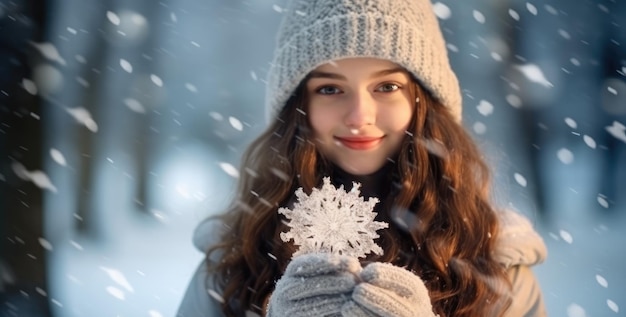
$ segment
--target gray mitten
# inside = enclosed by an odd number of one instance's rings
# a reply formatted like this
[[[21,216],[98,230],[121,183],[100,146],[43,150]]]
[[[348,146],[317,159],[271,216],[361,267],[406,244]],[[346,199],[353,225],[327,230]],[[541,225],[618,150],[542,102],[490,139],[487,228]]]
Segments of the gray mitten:
[[[361,282],[356,286],[352,295],[352,300],[345,305],[342,310],[342,316],[349,317],[379,316],[390,317],[434,317],[428,291],[422,280],[418,276],[407,270],[388,263],[375,262],[366,266],[360,274]]]
[[[267,317],[340,316],[341,307],[350,300],[350,295],[355,287],[355,276],[362,269],[357,259],[345,256],[336,256],[325,254],[306,254],[296,257],[289,263],[284,274],[277,283],[274,291],[269,300]]]

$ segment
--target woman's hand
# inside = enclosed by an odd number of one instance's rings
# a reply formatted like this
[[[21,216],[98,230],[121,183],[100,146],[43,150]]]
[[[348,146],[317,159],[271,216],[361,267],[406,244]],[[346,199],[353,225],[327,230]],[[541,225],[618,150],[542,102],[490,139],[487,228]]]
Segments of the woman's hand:
[[[352,296],[352,300],[346,304],[342,310],[342,316],[347,317],[381,316],[388,317],[434,317],[428,291],[423,282],[418,276],[407,270],[388,263],[375,262],[366,266],[359,275],[361,282],[355,286]]]
[[[269,300],[267,316],[272,317],[341,316],[341,308],[351,300],[351,295],[356,283],[354,278],[362,268],[356,258],[344,256],[336,256],[325,254],[306,254],[294,258],[288,265],[284,274],[277,283],[274,291]]]

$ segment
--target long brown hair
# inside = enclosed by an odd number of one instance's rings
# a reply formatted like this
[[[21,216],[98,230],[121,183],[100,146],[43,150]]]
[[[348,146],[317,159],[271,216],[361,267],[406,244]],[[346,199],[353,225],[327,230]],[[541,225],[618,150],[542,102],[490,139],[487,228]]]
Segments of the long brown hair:
[[[411,96],[418,101],[407,135],[395,160],[394,176],[397,184],[377,210],[379,218],[390,223],[390,228],[382,231],[378,243],[385,251],[383,256],[371,257],[365,260],[390,262],[411,270],[421,277],[429,290],[434,312],[442,316],[501,316],[510,302],[506,294],[509,286],[504,269],[492,258],[498,231],[498,221],[489,200],[489,171],[475,143],[459,123],[454,121],[447,109],[414,81],[409,87]],[[236,197],[226,213],[220,216],[228,230],[221,240],[207,253],[218,252],[222,257],[217,263],[209,263],[209,269],[215,276],[215,287],[222,291],[223,302],[222,308],[226,316],[242,316],[247,309],[263,315],[264,305],[289,261],[294,250],[293,246],[280,240],[279,233],[287,230],[277,212],[278,207],[287,205],[298,186],[308,193],[321,182],[321,178],[330,173],[331,166],[317,151],[310,137],[311,133],[306,114],[308,100],[304,80],[267,130],[254,141],[244,153]]]

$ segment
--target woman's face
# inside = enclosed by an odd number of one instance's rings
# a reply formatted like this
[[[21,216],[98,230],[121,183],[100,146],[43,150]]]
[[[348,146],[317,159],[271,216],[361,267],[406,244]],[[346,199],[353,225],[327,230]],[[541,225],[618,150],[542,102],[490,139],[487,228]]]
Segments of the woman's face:
[[[394,159],[399,150],[415,108],[415,102],[410,96],[409,87],[412,83],[409,75],[403,68],[389,61],[371,58],[349,58],[322,65],[311,72],[306,87],[309,98],[307,114],[318,150],[333,163],[349,173],[360,175],[366,175],[375,172],[383,166],[389,158]]]

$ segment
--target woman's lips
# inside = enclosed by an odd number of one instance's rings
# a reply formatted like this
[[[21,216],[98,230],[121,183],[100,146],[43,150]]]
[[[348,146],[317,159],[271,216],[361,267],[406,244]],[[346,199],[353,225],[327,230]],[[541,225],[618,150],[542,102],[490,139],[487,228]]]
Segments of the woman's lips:
[[[384,137],[334,137],[339,143],[348,148],[355,150],[368,150],[373,148],[377,146],[381,141]]]

